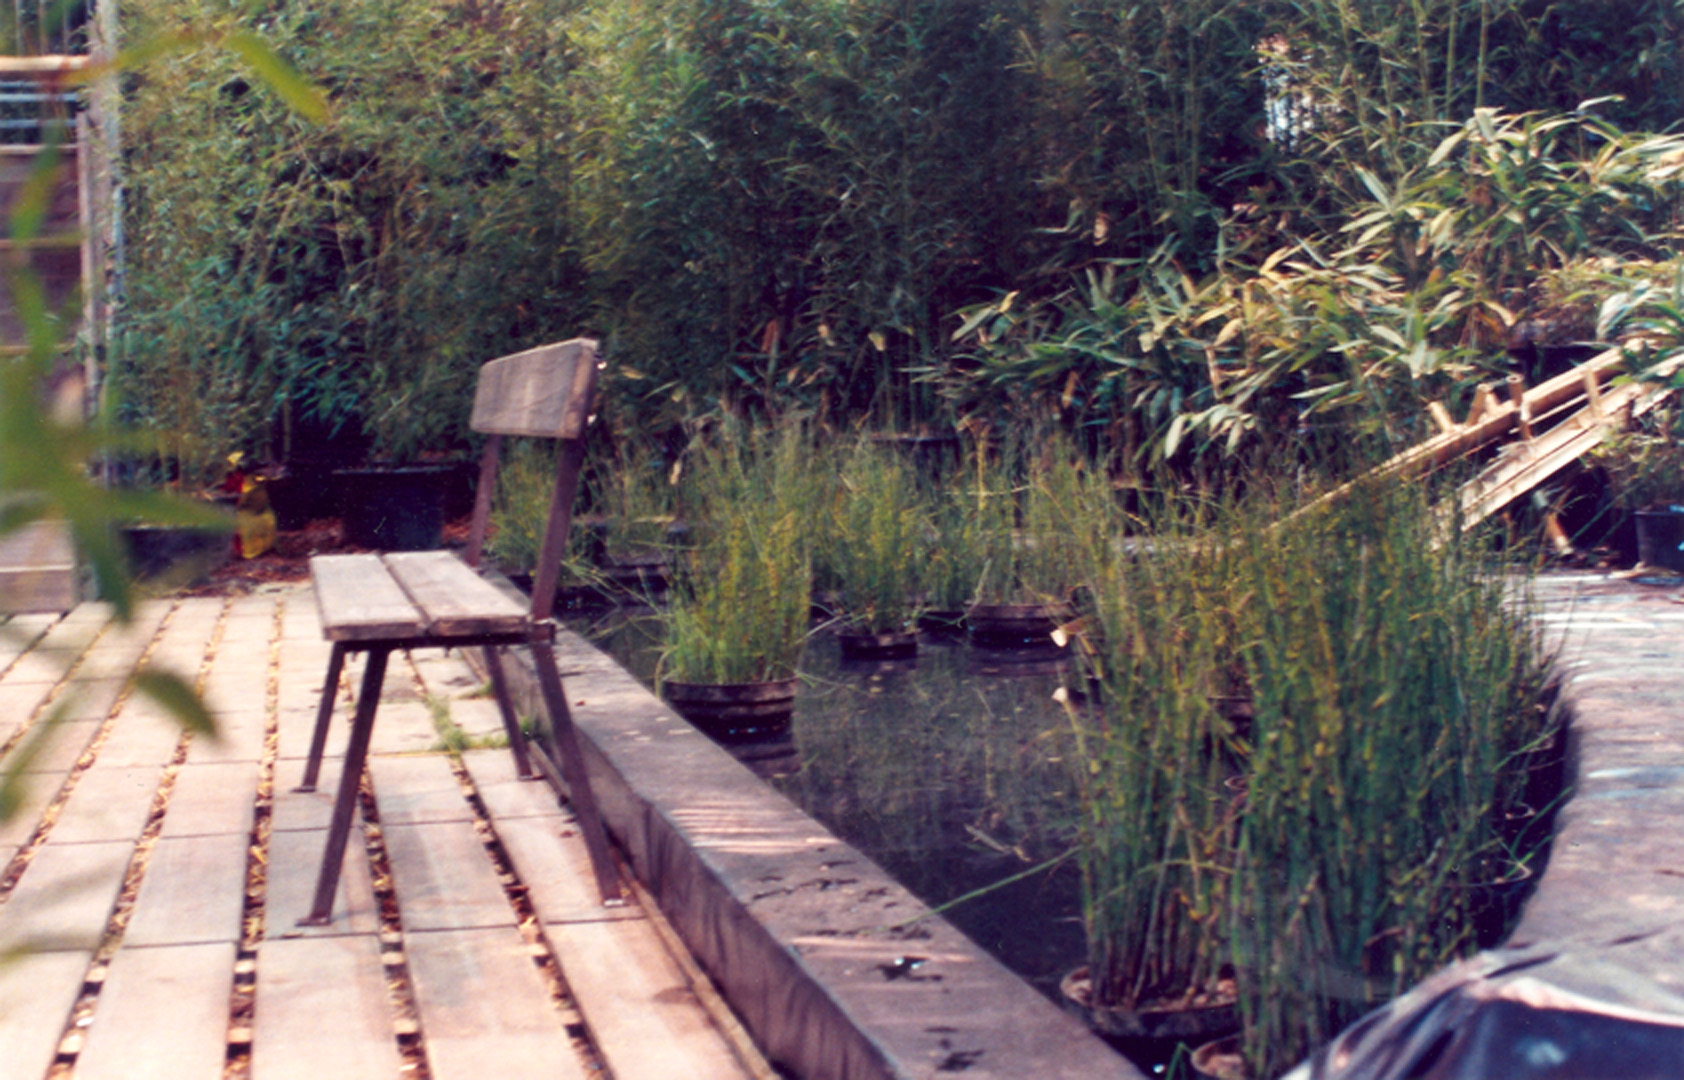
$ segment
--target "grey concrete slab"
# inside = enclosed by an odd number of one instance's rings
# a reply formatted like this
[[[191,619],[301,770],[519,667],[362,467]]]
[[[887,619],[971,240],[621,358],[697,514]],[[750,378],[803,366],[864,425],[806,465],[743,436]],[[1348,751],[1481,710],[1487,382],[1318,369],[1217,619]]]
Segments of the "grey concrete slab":
[[[104,724],[102,720],[60,722],[47,727],[39,723],[31,728],[26,740],[40,740],[36,753],[23,768],[26,773],[64,775],[80,761],[93,738]],[[19,750],[27,744],[20,743]]]
[[[326,844],[326,828],[314,831],[272,832],[267,854],[264,938],[270,940],[293,938],[374,934],[379,928],[379,917],[367,855],[359,833],[354,832],[345,857],[334,902],[331,922],[325,927],[300,927],[297,921],[309,913]]]
[[[100,841],[137,839],[147,822],[162,776],[162,768],[157,766],[128,767],[107,765],[97,762],[76,779],[70,795],[49,835],[52,842],[64,844]]]
[[[468,751],[462,755],[462,759],[488,812],[498,820],[529,817],[547,817],[562,813],[561,804],[552,788],[541,780],[517,778],[512,754],[504,749]]]
[[[189,761],[177,771],[161,833],[165,838],[232,833],[244,837],[251,832],[260,771],[256,762],[242,762],[203,764],[193,762],[190,755]]]
[[[111,715],[119,697],[127,688],[123,677],[90,678],[80,669],[68,688],[53,702],[55,709],[63,708],[58,715],[66,722],[89,720],[104,720]]]
[[[572,817],[553,815],[546,817],[523,817],[497,820],[495,831],[540,920],[547,926],[645,917],[636,905],[605,906],[598,892],[582,836],[577,832]]]
[[[135,847],[133,841],[58,845],[49,842],[35,851],[20,882],[5,903],[0,905],[0,953],[21,947],[44,951],[90,951],[99,944],[108,922]]]
[[[277,832],[310,829],[326,829],[330,823],[334,799],[337,793],[342,760],[338,757],[326,757],[321,765],[315,791],[301,792],[295,789],[301,784],[306,763],[303,757],[277,759],[272,792],[271,829]]]
[[[257,763],[262,760],[268,735],[269,717],[265,712],[218,710],[212,705],[212,714],[215,721],[215,737],[196,734],[188,747],[187,762],[199,764]]]
[[[370,757],[368,766],[373,782],[381,822],[385,826],[413,825],[452,821],[472,822],[474,814],[448,757],[442,754],[403,757]]]
[[[230,995],[236,951],[232,943],[137,949],[122,947],[111,962],[94,1017],[76,1064],[76,1076],[84,1080],[221,1080],[226,1062]]]
[[[514,914],[482,842],[468,822],[444,822],[424,825],[383,827],[383,834],[406,930],[447,930],[515,925]]]
[[[551,1004],[525,943],[514,927],[423,932],[405,934],[405,951],[423,1029],[430,1069],[435,1080],[476,1080],[490,1076],[508,1077],[539,1076],[583,1080],[588,1074],[573,1048],[561,1015]],[[703,1074],[684,1069],[663,1074],[614,1071],[619,1080],[662,1076],[702,1079]]]
[[[727,1080],[739,1076],[742,1068],[696,998],[687,981],[648,920],[576,923],[551,937],[563,971],[593,1037],[614,1077],[684,1077],[688,1080]]]
[[[378,708],[369,751],[373,755],[424,754],[440,748],[441,740],[430,709],[426,704],[412,697],[404,698],[385,697]]]
[[[263,941],[258,950],[257,1001],[252,1050],[252,1080],[369,1080],[399,1077],[401,1066],[377,939],[366,935]]]
[[[130,698],[113,720],[108,733],[98,753],[98,762],[110,767],[162,766],[172,759],[183,734],[183,728],[178,720],[153,702],[138,695]]]
[[[0,965],[0,1058],[7,1076],[25,1080],[45,1076],[55,1057],[72,1008],[80,994],[91,958],[91,951],[28,953]]]
[[[124,938],[124,946],[185,945],[240,941],[249,845],[247,836],[232,834],[160,839],[151,852]]]
[[[316,718],[316,708],[313,704],[307,708],[281,709],[276,718],[278,733],[277,756],[283,760],[304,758],[308,752]],[[331,718],[324,756],[331,758],[343,757],[347,744],[352,713],[349,705],[335,710]]]

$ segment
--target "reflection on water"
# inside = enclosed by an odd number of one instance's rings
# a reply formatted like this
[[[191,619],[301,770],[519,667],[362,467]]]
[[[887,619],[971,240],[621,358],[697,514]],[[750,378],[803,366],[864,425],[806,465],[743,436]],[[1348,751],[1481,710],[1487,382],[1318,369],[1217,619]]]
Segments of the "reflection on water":
[[[843,664],[834,637],[821,633],[810,644],[789,738],[778,742],[731,747],[732,752],[818,820],[870,856],[927,903],[936,907],[1029,871],[1065,853],[1073,843],[1074,826],[1066,761],[1067,720],[1052,695],[1062,682],[1058,663],[1041,654],[1016,663],[1010,653],[979,654],[958,638],[924,637],[917,662]],[[1083,950],[1076,865],[1069,858],[943,912],[954,924],[1051,997],[1060,976],[1081,962]],[[620,612],[574,626],[651,686],[658,655],[659,629],[652,617]]]

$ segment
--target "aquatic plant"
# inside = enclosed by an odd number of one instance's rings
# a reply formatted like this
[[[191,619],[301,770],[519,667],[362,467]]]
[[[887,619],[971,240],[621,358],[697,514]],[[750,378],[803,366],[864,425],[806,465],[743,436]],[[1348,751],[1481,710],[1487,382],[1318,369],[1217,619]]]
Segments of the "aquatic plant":
[[[1471,884],[1501,876],[1530,854],[1509,844],[1499,825],[1522,799],[1528,758],[1547,738],[1542,652],[1523,624],[1520,597],[1469,542],[1435,536],[1424,494],[1415,488],[1365,486],[1308,510],[1261,490],[1221,506],[1181,505],[1158,517],[1135,558],[1112,557],[1092,575],[1091,624],[1082,642],[1084,703],[1070,708],[1078,746],[1086,916],[1096,999],[1126,1006],[1193,995],[1231,974],[1254,1076],[1273,1075],[1352,1018],[1473,946]]]
[[[795,676],[808,633],[811,592],[811,540],[807,526],[816,487],[806,436],[799,426],[792,424],[757,437],[734,426],[693,448],[685,493],[690,542],[678,555],[664,623],[666,635],[659,675],[662,680],[721,683],[769,681]]]
[[[859,439],[843,462],[833,511],[831,561],[843,614],[849,627],[873,633],[896,633],[910,629],[917,614],[915,596],[919,561],[924,555],[924,535],[916,481],[911,467],[893,449],[872,438]]]

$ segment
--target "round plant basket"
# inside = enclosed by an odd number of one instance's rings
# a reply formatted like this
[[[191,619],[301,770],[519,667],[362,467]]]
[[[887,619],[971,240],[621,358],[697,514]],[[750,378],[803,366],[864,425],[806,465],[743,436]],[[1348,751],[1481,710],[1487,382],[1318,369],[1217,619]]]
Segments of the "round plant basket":
[[[1063,604],[979,604],[967,608],[965,620],[970,641],[974,644],[997,649],[1022,647],[1029,648],[1050,644],[1052,632],[1070,618],[1069,608]]]
[[[676,712],[706,734],[723,741],[742,741],[767,738],[788,731],[799,679],[791,678],[765,682],[739,683],[695,683],[667,680],[661,683],[661,693]]]
[[[1639,562],[1645,566],[1684,574],[1684,505],[1635,511],[1634,517],[1636,528]]]
[[[840,630],[836,635],[843,661],[868,661],[901,660],[915,658],[918,650],[918,636],[916,632],[893,632],[877,633],[861,630]]]
[[[663,550],[609,555],[603,560],[602,571],[611,591],[634,600],[657,600],[664,596],[669,584],[669,557]]]
[[[1068,974],[1060,983],[1061,998],[1068,1008],[1084,1019],[1093,1030],[1112,1039],[1186,1042],[1197,1044],[1221,1038],[1239,1031],[1240,1019],[1236,1000],[1230,983],[1218,992],[1197,997],[1187,1002],[1168,1003],[1163,1007],[1132,1009],[1109,1006],[1095,1006],[1092,1002],[1092,985],[1089,969],[1083,965]]]
[[[731,755],[762,779],[771,781],[794,775],[801,771],[801,757],[791,734],[787,730],[767,737],[732,741],[730,747]]]

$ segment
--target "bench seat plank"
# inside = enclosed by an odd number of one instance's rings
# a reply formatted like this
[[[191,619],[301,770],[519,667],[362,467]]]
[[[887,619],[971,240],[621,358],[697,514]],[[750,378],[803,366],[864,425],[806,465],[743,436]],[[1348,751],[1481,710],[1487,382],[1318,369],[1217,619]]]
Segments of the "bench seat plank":
[[[383,559],[392,576],[420,611],[430,634],[439,637],[510,633],[519,633],[528,625],[528,610],[481,577],[453,554],[443,551],[388,553]]]
[[[338,642],[390,640],[423,636],[426,629],[421,615],[386,569],[379,556],[371,554],[315,556],[310,562],[313,585],[324,635],[328,640]]]

